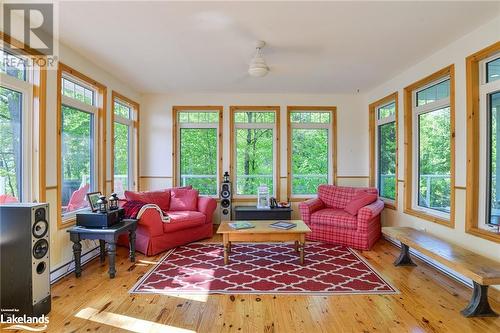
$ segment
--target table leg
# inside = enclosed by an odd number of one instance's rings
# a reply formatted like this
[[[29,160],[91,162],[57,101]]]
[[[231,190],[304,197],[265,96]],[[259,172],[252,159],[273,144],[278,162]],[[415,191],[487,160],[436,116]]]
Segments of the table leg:
[[[223,238],[223,242],[224,250],[223,248],[224,254],[224,263],[225,265],[229,264],[229,254],[230,248],[229,250],[230,244],[230,242],[226,233],[225,235],[224,233]]]
[[[297,241],[295,241],[294,246],[295,251],[298,252],[299,252],[299,242]]]
[[[399,257],[395,260],[394,265],[395,266],[416,266],[416,265],[412,260],[409,251],[409,246],[403,243],[401,243],[401,251]]]
[[[135,247],[136,235],[135,230],[129,230],[129,250],[130,248],[129,257],[131,262],[135,262]]]
[[[109,242],[108,244],[107,242],[109,261],[109,269],[108,271],[110,278],[114,278],[116,273],[115,265],[116,249],[116,244],[114,243]]]
[[[232,244],[229,240],[228,245],[228,253],[230,254],[232,251]]]
[[[466,317],[496,317],[499,315],[492,310],[488,301],[487,290],[488,292],[488,285],[481,285],[473,281],[473,293],[470,301],[467,307],[461,311],[461,314]]]
[[[82,246],[79,239],[77,240],[73,240],[74,244],[73,245],[73,249],[75,265],[75,274],[78,279],[81,275],[81,254]]]
[[[106,244],[104,240],[99,240],[100,248],[100,262],[103,263],[104,263],[105,259],[105,244]]]

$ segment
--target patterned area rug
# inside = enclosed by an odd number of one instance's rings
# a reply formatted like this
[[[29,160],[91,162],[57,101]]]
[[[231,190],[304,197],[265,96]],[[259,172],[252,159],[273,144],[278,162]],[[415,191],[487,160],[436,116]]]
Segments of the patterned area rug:
[[[353,250],[341,246],[318,243],[306,243],[304,265],[299,264],[299,257],[292,244],[280,243],[233,243],[230,258],[230,264],[224,266],[222,244],[206,243],[193,243],[169,251],[152,270],[142,277],[130,291],[131,293],[164,294],[293,294],[320,295],[349,294],[386,294],[397,293],[396,289],[387,282],[360,257]]]

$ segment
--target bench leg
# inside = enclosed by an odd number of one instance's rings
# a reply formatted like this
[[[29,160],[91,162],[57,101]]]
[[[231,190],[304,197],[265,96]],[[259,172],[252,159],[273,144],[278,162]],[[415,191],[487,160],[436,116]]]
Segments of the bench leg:
[[[416,265],[412,260],[409,253],[409,248],[406,244],[402,243],[401,244],[401,252],[399,256],[394,263],[395,266],[416,266]]]
[[[466,317],[495,317],[499,315],[493,311],[490,306],[487,295],[488,287],[487,285],[481,285],[473,281],[473,292],[472,297],[467,307],[461,311],[461,314]]]

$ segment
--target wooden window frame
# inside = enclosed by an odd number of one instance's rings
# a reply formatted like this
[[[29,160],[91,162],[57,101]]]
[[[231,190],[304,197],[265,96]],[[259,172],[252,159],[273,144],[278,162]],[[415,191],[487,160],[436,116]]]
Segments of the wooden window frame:
[[[172,154],[173,186],[180,186],[180,174],[179,161],[180,153],[178,150],[178,132],[179,128],[178,121],[178,112],[185,112],[214,111],[218,112],[218,169],[217,173],[218,177],[217,182],[217,195],[213,197],[219,198],[219,189],[222,178],[223,160],[223,106],[214,105],[202,106],[184,106],[174,105],[172,108],[172,121],[173,125],[172,134],[173,138],[172,143]]]
[[[33,140],[33,154],[36,155],[36,179],[32,188],[31,199],[40,202],[46,201],[46,192],[47,188],[46,183],[46,102],[47,74],[47,57],[38,51],[30,47],[7,34],[0,31],[0,40],[5,44],[15,47],[21,56],[28,57],[33,60],[34,68],[30,83],[32,85],[31,108],[33,123],[33,127],[36,131]]]
[[[110,142],[111,140],[110,149],[110,157],[111,179],[106,181],[111,183],[111,191],[114,192],[114,164],[115,160],[114,153],[114,137],[115,115],[115,101],[121,102],[129,106],[133,114],[132,119],[134,136],[133,149],[133,179],[134,185],[132,186],[133,190],[138,191],[139,189],[139,148],[140,112],[140,104],[113,90],[112,89],[111,100],[111,133]]]
[[[230,178],[234,189],[236,187],[235,178],[236,180],[235,173],[236,168],[235,159],[235,133],[234,129],[235,127],[234,116],[236,112],[248,111],[259,112],[275,112],[275,125],[274,129],[275,133],[275,144],[276,148],[275,157],[275,166],[274,175],[275,193],[269,195],[274,195],[279,202],[280,198],[280,158],[281,160],[280,151],[280,114],[281,106],[230,106],[230,123],[229,127],[230,133]],[[233,202],[256,202],[257,195],[248,195],[242,196],[236,194],[237,190],[233,190]]]
[[[315,197],[315,195],[306,195],[294,196],[292,192],[292,159],[291,155],[292,149],[292,125],[290,117],[292,112],[300,112],[298,111],[312,112],[316,111],[321,112],[329,112],[331,116],[330,127],[329,126],[330,138],[329,146],[331,147],[331,170],[329,170],[329,179],[335,186],[337,183],[337,106],[295,106],[287,106],[287,193],[288,197],[287,201],[292,202],[298,202],[306,200],[306,199]]]
[[[370,145],[369,149],[370,161],[369,186],[373,187],[377,187],[377,146],[378,142],[377,137],[377,112],[380,107],[393,102],[395,103],[395,116],[396,138],[396,152],[395,181],[395,198],[393,202],[385,201],[384,199],[385,207],[390,209],[397,210],[398,204],[398,191],[399,148],[399,123],[398,119],[399,115],[399,101],[398,99],[399,95],[397,91],[369,104],[369,129]]]
[[[405,148],[404,201],[404,213],[432,222],[451,228],[455,227],[455,74],[454,65],[452,64],[404,88],[404,104]],[[421,210],[417,210],[413,208],[414,189],[413,182],[413,151],[414,147],[413,136],[413,92],[443,77],[449,77],[450,83],[450,92],[449,96],[450,104],[450,197],[450,210],[449,219],[433,215]]]
[[[480,62],[490,57],[500,51],[500,42],[497,42],[471,55],[466,58],[466,83],[467,105],[467,141],[466,145],[467,149],[466,200],[466,211],[465,232],[493,242],[500,243],[500,234],[489,232],[478,227],[479,203],[479,190],[480,154]]]
[[[57,163],[57,221],[58,229],[63,229],[71,226],[75,224],[76,216],[63,221],[61,212],[62,186],[62,159],[61,155],[62,117],[62,78],[64,73],[74,77],[90,86],[94,88],[97,94],[96,99],[97,103],[97,125],[97,159],[96,163],[97,167],[97,185],[96,190],[105,193],[106,181],[106,121],[107,87],[65,64],[59,62],[57,72]]]

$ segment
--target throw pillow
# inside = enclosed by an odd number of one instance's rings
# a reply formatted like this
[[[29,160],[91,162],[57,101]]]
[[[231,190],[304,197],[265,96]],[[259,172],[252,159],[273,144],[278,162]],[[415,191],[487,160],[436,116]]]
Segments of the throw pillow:
[[[155,204],[163,211],[168,211],[170,204],[170,199],[171,197],[170,190],[165,190],[149,191],[141,192],[125,191],[124,195],[127,201],[140,201],[149,204]]]
[[[173,188],[171,191],[170,206],[169,211],[197,211],[198,197],[199,192],[193,189],[179,188]]]
[[[377,194],[365,192],[361,192],[352,198],[352,200],[348,203],[344,209],[346,212],[352,215],[357,215],[358,211],[365,206],[370,204],[377,200],[378,196]]]

